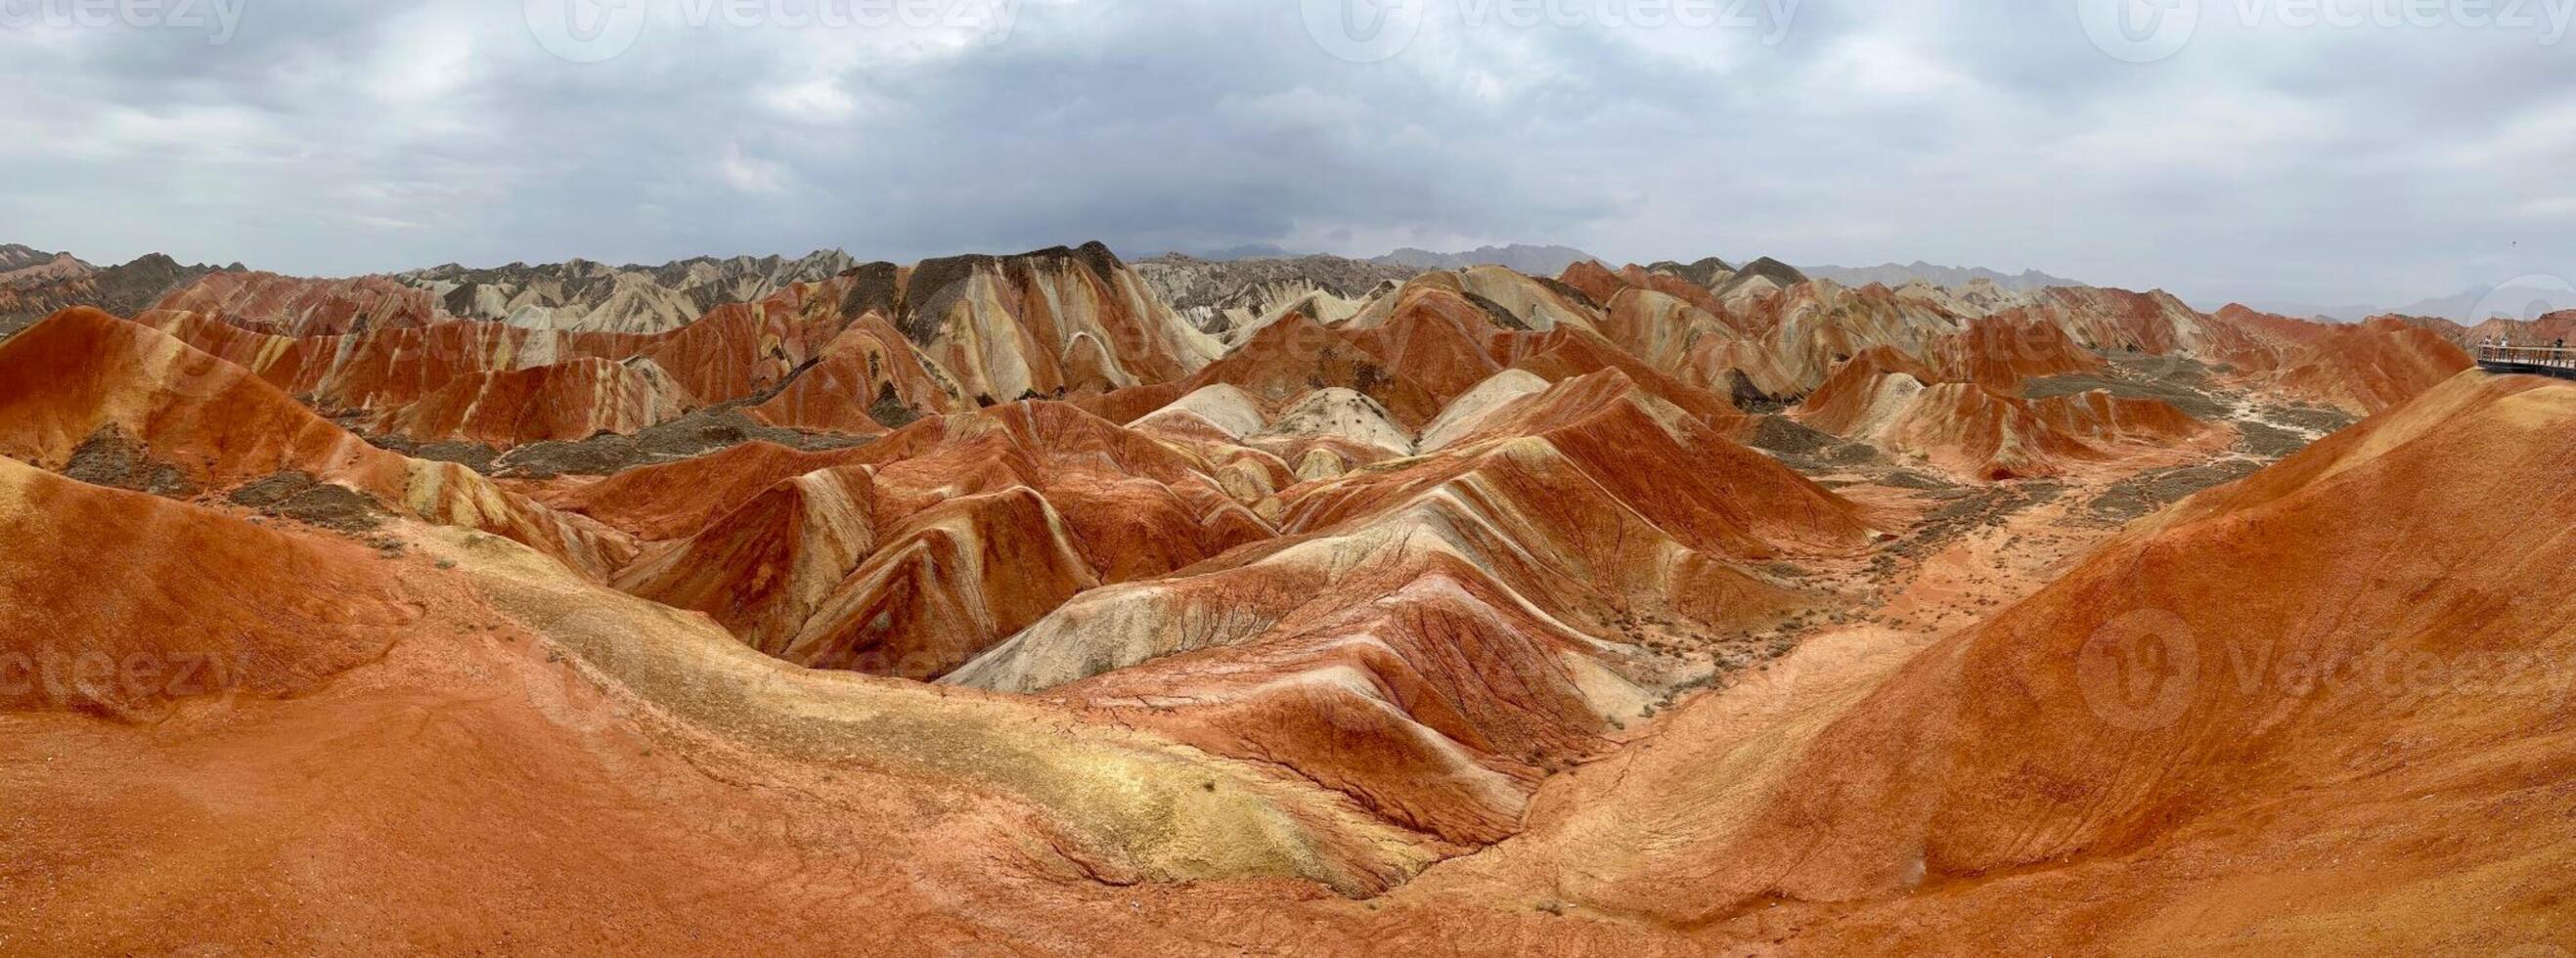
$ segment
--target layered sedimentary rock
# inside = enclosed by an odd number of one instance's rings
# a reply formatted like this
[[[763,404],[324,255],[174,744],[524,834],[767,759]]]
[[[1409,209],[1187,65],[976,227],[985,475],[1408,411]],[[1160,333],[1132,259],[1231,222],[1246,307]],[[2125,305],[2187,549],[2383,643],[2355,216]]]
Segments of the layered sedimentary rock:
[[[201,313],[253,331],[292,337],[335,335],[427,326],[444,318],[429,294],[386,278],[372,277],[332,280],[307,279],[262,272],[221,272],[210,274],[163,297],[155,308]]]
[[[2474,320],[2476,324],[2460,332],[2459,337],[2462,342],[2484,341],[2491,338],[2510,343],[2529,345],[2553,345],[2576,336],[2576,309],[2567,309],[2540,315],[2527,320],[2498,317]],[[2447,320],[2433,320],[2441,326],[2456,326]],[[2382,317],[2395,318],[2405,322],[2405,317]]]
[[[1279,538],[1164,577],[1087,592],[951,675],[950,683],[1048,695],[1122,713],[1224,754],[1268,757],[1324,782],[1392,821],[1457,842],[1485,843],[1509,834],[1540,770],[1602,749],[1608,732],[1688,672],[1649,649],[1688,634],[1773,623],[1812,600],[1748,567],[1785,550],[1838,550],[1862,543],[1868,531],[1854,507],[1646,393],[1614,369],[1534,389],[1538,377],[1520,374],[1472,399],[1476,408],[1445,417],[1439,453],[1285,492]]]
[[[1172,254],[1133,263],[1156,296],[1197,327],[1238,344],[1255,329],[1292,308],[1330,322],[1345,317],[1382,284],[1404,282],[1422,271],[1412,267],[1325,255],[1212,261]]]
[[[67,253],[49,253],[21,245],[10,244],[0,247],[0,289],[16,290],[80,279],[95,274],[96,268]]]
[[[475,280],[452,268],[390,280],[290,281],[264,274],[220,274],[193,285],[141,320],[242,364],[320,409],[362,411],[367,427],[421,441],[460,439],[501,446],[639,431],[707,406],[743,403],[754,422],[810,432],[876,436],[926,415],[961,413],[1023,398],[1065,398],[1124,423],[1213,384],[1233,385],[1256,399],[1267,421],[1319,388],[1343,388],[1364,397],[1410,439],[1467,390],[1512,367],[1555,381],[1615,367],[1641,387],[1709,422],[1800,401],[1858,355],[1878,349],[1935,373],[1923,382],[1980,385],[1951,398],[1976,417],[1986,395],[2014,401],[2024,381],[2105,370],[2097,351],[2193,357],[2233,380],[2361,414],[2405,398],[2452,368],[2436,330],[2345,335],[2303,320],[2192,312],[2170,296],[2110,290],[1836,286],[1782,268],[1606,267],[1582,261],[1553,281],[1493,267],[1431,272],[1355,294],[1336,287],[1263,298],[1264,313],[1209,336],[1167,305],[1144,276],[1095,244],[1013,256],[852,265],[814,281],[799,280],[843,259],[696,261],[652,271],[583,265],[506,269]],[[502,306],[484,302],[467,321],[436,310],[418,326],[423,289],[445,283],[446,294],[606,304],[618,283],[693,290],[707,305],[684,323],[608,324],[661,332],[599,332],[584,324],[489,322]],[[1392,442],[1309,436],[1297,442],[1238,443],[1280,458],[1298,478],[1326,477],[1409,451]],[[2099,433],[2083,422],[2123,413],[2056,402],[2039,420]],[[1926,432],[1920,441],[1989,444],[1979,426]],[[1163,285],[1206,278],[1169,262]],[[1993,449],[1945,450],[1972,468]],[[514,395],[547,412],[501,411]],[[2061,450],[2043,437],[2031,440],[2042,459]]]
[[[0,616],[0,831],[18,837],[0,887],[1,937],[39,952],[165,952],[211,941],[305,950],[776,950],[1731,953],[1735,951],[2504,950],[2563,940],[2575,741],[2562,717],[2568,551],[2561,533],[2576,388],[2473,373],[2434,321],[2335,327],[2232,309],[2204,316],[2159,293],[1814,283],[1775,262],[1568,268],[1558,281],[1481,267],[1355,289],[1243,284],[1194,320],[1101,248],[920,264],[711,260],[671,271],[523,268],[395,286],[245,276],[199,284],[206,301],[125,320],[74,310],[0,345]],[[740,415],[709,454],[613,473],[495,479],[372,446],[314,409],[370,432],[511,446]],[[2340,420],[2299,408],[2297,431],[2255,424],[2293,398],[2380,415],[2262,473],[2249,463]],[[2159,368],[2207,387],[2208,424],[2150,398]],[[71,264],[0,248],[31,288],[88,283]],[[866,437],[815,451],[741,440],[771,425]],[[816,901],[861,901],[901,921],[858,925]],[[197,685],[145,673],[191,661],[227,670]],[[439,313],[416,325],[391,306],[433,293]],[[2243,419],[2248,451],[2228,450],[2218,416]]]
[[[1841,364],[1871,349],[1886,348],[1914,362],[1930,364],[1937,346],[1966,328],[1966,318],[1933,303],[1902,297],[1883,286],[1848,288],[1826,283],[1801,284],[1762,300],[1752,312],[1769,332],[1771,347],[1797,396],[1819,389]]]
[[[920,410],[963,411],[963,391],[914,347],[883,315],[873,311],[859,317],[826,345],[818,361],[771,399],[750,409],[750,415],[769,424],[854,435],[870,435],[907,424]]]
[[[670,605],[707,612],[758,649],[801,664],[921,679],[937,678],[1074,596],[1097,586],[1167,573],[1272,533],[1266,524],[1220,486],[1205,462],[1062,403],[1021,403],[982,412],[930,418],[864,448],[813,458],[747,448],[718,457],[722,473],[743,478],[686,537],[658,543],[617,576],[621,588]],[[623,502],[661,494],[711,465],[683,463],[628,472],[614,489],[559,500],[617,521]],[[666,523],[636,527],[649,534],[678,528]]]
[[[425,291],[443,312],[457,318],[482,320],[535,329],[652,334],[667,332],[695,321],[719,305],[760,302],[798,283],[820,283],[858,264],[840,251],[819,251],[801,258],[769,257],[698,258],[652,267],[615,267],[581,260],[535,266],[519,264],[493,269],[470,269],[454,264],[403,274],[396,279]]]
[[[633,433],[677,416],[692,404],[691,399],[654,360],[640,358],[621,363],[597,357],[503,372],[480,372],[454,379],[417,400],[377,418],[373,430],[424,440],[459,440],[504,445],[553,440],[578,440],[602,433]]]
[[[138,721],[163,717],[181,701],[212,697],[278,697],[309,691],[345,669],[377,658],[420,614],[390,568],[362,543],[306,530],[262,527],[148,494],[100,487],[51,474],[13,459],[0,458],[0,530],[12,554],[0,574],[0,657],[26,663],[28,673],[0,688],[0,711],[71,709]]]
[[[1558,278],[1559,282],[1584,292],[1594,303],[1609,304],[1623,291],[1632,289],[1658,293],[1680,300],[1717,319],[1736,331],[1749,334],[1756,332],[1745,325],[1746,321],[1732,313],[1715,295],[1714,286],[1725,276],[1733,275],[1732,268],[1717,260],[1705,260],[1705,270],[1664,263],[1661,268],[1645,267],[1632,264],[1613,271],[1596,262],[1586,261],[1571,265]]]
[[[2452,946],[2534,940],[2505,933],[2559,907],[2571,800],[2557,783],[2576,768],[2576,738],[2556,715],[2570,564],[2562,530],[2521,520],[2525,510],[2460,509],[2498,481],[2523,492],[2528,511],[2561,515],[2576,388],[2535,378],[2464,376],[2237,485],[2209,492],[2141,525],[2029,600],[1880,672],[1863,665],[1792,691],[1774,710],[1801,718],[1753,737],[1716,731],[1733,704],[1681,717],[1669,746],[1624,755],[1568,793],[1503,868],[1605,909],[1689,925],[1802,902],[1830,903],[1839,920],[1810,927],[1807,944],[1928,942],[2008,949],[2215,947],[2258,934],[2307,948]],[[2464,902],[2478,902],[2480,933],[2454,922]]]
[[[2207,427],[2162,400],[2120,397],[2102,390],[2036,399],[2023,398],[1973,381],[1953,381],[1883,348],[1852,359],[1798,408],[1798,419],[1812,427],[1895,451],[1914,454],[1961,476],[1994,480],[2058,475],[2075,462],[2107,458],[2112,447],[2124,444],[2177,444]]]
[[[1093,242],[1077,249],[1057,248],[1011,257],[969,256],[925,261],[906,274],[897,325],[950,380],[979,404],[1172,381],[1194,372],[1218,357],[1217,342],[1179,318],[1105,247]]]
[[[380,279],[334,284],[243,274],[209,278],[137,319],[240,364],[323,408],[369,411],[385,426],[430,426],[418,439],[469,438],[505,445],[551,439],[580,424],[626,433],[696,407],[742,400],[768,400],[753,416],[774,424],[865,435],[924,412],[959,412],[1033,395],[1089,394],[1183,377],[1212,361],[1219,347],[1145,293],[1134,273],[1096,245],[1013,256],[932,260],[909,270],[885,263],[856,266],[815,282],[787,282],[756,301],[721,301],[682,324],[646,323],[657,332],[596,331],[583,324],[485,322],[434,312],[414,323],[428,293]],[[563,422],[509,429],[462,424],[460,392],[543,390],[578,401],[587,388],[592,408],[552,414]],[[614,373],[594,360],[625,366],[629,373]],[[361,294],[385,297],[362,307]]]
[[[1782,553],[1849,550],[1870,534],[1855,508],[1727,438],[1738,421],[1724,403],[1667,380],[1661,389],[1696,399],[1700,412],[1672,404],[1621,371],[1637,362],[1580,326],[1543,334],[1506,328],[1444,283],[1431,284],[1375,327],[1346,332],[1295,319],[1266,331],[1275,347],[1236,355],[1184,382],[1201,384],[1123,427],[1062,403],[1029,402],[923,420],[859,449],[812,455],[759,446],[628,473],[548,499],[654,542],[616,580],[634,594],[711,614],[751,646],[800,664],[1022,691],[1067,685],[1067,704],[1124,710],[1153,683],[1232,687],[1165,727],[1186,742],[1286,766],[1332,786],[1387,820],[1447,841],[1480,844],[1505,836],[1540,768],[1594,753],[1612,728],[1698,667],[1649,649],[1704,629],[1758,629],[1818,600],[1752,569]],[[1387,685],[1317,713],[1276,695],[1346,685],[1348,667]],[[1304,734],[1373,713],[1365,762]],[[1437,370],[1421,358],[1493,371],[1480,383],[1445,374],[1436,392],[1400,370]],[[1620,459],[1661,456],[1691,476],[1678,487]],[[1532,350],[1508,371],[1487,350],[1498,340]],[[1432,768],[1457,773],[1448,786],[1410,783]],[[1408,399],[1412,417],[1392,413],[1377,396]],[[1156,723],[1171,703],[1158,701],[1133,721]],[[1507,686],[1509,706],[1473,701]]]
[[[2474,364],[2470,356],[2446,332],[2386,317],[2355,325],[2325,325],[2267,315],[2232,306],[2215,314],[2217,319],[2271,332],[2281,341],[2280,357],[2267,380],[2287,393],[2357,415],[2372,415],[2422,393]]]
[[[24,266],[0,277],[0,335],[5,335],[61,310],[78,306],[97,308],[114,315],[131,315],[151,306],[167,294],[218,270],[210,265],[185,266],[157,252],[122,265],[100,268],[59,253],[53,259]]]
[[[102,481],[125,482],[179,496],[225,492],[283,473],[300,474],[365,494],[379,509],[513,538],[596,576],[624,560],[630,548],[623,537],[562,515],[502,489],[464,466],[411,459],[376,447],[304,408],[283,392],[241,368],[147,327],[85,309],[63,312],[0,345],[0,455],[75,477],[103,469]]]
[[[409,528],[425,555],[391,562],[327,534],[258,527],[234,514],[87,486],[0,461],[0,518],[23,560],[0,571],[7,699],[0,699],[0,762],[20,783],[4,816],[21,852],[3,883],[44,887],[1,904],[17,945],[78,952],[97,942],[153,952],[205,941],[268,941],[327,951],[397,938],[442,951],[497,939],[571,942],[566,930],[626,921],[673,946],[736,950],[759,940],[970,943],[988,937],[938,919],[878,933],[737,895],[782,881],[799,848],[863,866],[827,869],[832,888],[921,905],[1008,892],[934,860],[1008,862],[1081,882],[1292,881],[1364,896],[1427,865],[1430,850],[1315,789],[1139,731],[1086,722],[1046,703],[792,670],[747,649],[703,620],[616,593],[502,540]],[[139,861],[194,896],[148,909],[151,919],[85,926],[70,916],[132,893],[117,887]],[[75,690],[100,681],[50,669],[95,658],[114,662],[108,682],[145,691],[131,698],[46,699],[49,675]],[[576,905],[561,893],[566,883],[660,890]],[[201,657],[233,670],[223,675],[148,671]],[[791,828],[775,794],[801,794],[808,823]],[[100,581],[158,583],[101,603]],[[487,905],[496,886],[528,896],[506,906]],[[905,797],[929,795],[955,804],[938,813]],[[131,721],[61,714],[65,704]]]

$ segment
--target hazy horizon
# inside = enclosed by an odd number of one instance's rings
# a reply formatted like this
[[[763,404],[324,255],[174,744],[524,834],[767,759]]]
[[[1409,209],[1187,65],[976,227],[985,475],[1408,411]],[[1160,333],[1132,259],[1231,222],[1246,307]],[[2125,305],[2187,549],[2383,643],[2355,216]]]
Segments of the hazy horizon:
[[[828,0],[541,0],[495,5],[433,0],[359,10],[304,0],[205,0],[200,23],[80,20],[66,0],[19,0],[0,32],[16,53],[0,70],[21,98],[0,113],[3,241],[64,250],[101,263],[148,253],[317,276],[581,258],[618,263],[839,248],[868,260],[1027,249],[1099,239],[1125,255],[1258,244],[1365,258],[1408,246],[1444,252],[1515,243],[1569,245],[1616,262],[1768,255],[1795,264],[1925,262],[2171,291],[2204,308],[2231,301],[2394,305],[2576,270],[2576,195],[2550,174],[2576,161],[2576,109],[2555,93],[2570,0],[2532,4],[2530,24],[2380,17],[2358,1],[2355,20],[2309,23],[2265,0],[2205,4],[2183,29],[2167,23],[2142,47],[2087,25],[2111,0],[1992,10],[1956,4],[1590,0],[1284,0],[1150,5],[1119,0],[934,0],[880,8]]]

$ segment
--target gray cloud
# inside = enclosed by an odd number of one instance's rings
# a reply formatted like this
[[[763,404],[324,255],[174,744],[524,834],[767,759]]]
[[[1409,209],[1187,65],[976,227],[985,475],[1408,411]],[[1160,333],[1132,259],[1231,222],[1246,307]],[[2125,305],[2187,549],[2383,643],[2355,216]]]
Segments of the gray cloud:
[[[223,46],[180,28],[1,28],[1,237],[113,260],[148,251],[321,274],[569,257],[650,262],[697,253],[790,252],[831,245],[890,259],[1102,239],[1129,253],[1261,243],[1348,253],[1503,242],[1567,243],[1630,261],[1714,255],[1853,264],[1918,258],[2172,289],[2209,307],[2229,299],[2403,302],[2527,274],[2576,272],[2576,107],[2565,98],[2576,46],[2506,29],[2244,26],[2232,0],[2209,0],[2198,35],[2170,60],[2118,62],[2088,42],[2070,0],[2007,4],[1806,1],[1778,44],[1751,29],[1508,24],[1483,0],[1430,0],[1419,37],[1385,62],[1349,64],[1310,40],[1295,0],[1026,0],[1001,43],[970,29],[688,25],[684,0],[643,0],[650,24],[621,56],[583,65],[547,53],[516,2],[246,0],[239,33]]]

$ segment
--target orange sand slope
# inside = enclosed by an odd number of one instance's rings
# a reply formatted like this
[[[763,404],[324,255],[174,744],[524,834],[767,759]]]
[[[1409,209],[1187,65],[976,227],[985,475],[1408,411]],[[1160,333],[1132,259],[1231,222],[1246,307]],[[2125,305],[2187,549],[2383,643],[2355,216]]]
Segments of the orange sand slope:
[[[1790,689],[1749,727],[1742,706],[1719,697],[1680,717],[1653,747],[1629,751],[1540,801],[1531,834],[1479,865],[1480,881],[1553,886],[1584,907],[1641,921],[1811,932],[1821,941],[2020,951],[2216,949],[2497,951],[2576,939],[2564,906],[2575,843],[2576,730],[2567,721],[2576,538],[2529,515],[2576,515],[2576,385],[2470,374],[2239,484],[2212,491],[2141,524],[2039,594],[1980,626],[1923,649],[1875,681],[1828,678]],[[2515,509],[2476,508],[2497,487],[2518,490]],[[1798,910],[1757,923],[1784,902]]]
[[[396,527],[421,553],[392,560],[319,532],[267,530],[229,513],[71,482],[9,462],[0,466],[0,517],[25,557],[2,581],[15,597],[69,599],[106,581],[148,581],[123,602],[46,609],[12,601],[1,657],[13,695],[0,712],[0,771],[15,798],[0,814],[14,853],[0,871],[0,926],[12,951],[171,950],[202,942],[240,947],[596,950],[614,943],[734,943],[853,934],[846,918],[772,896],[799,871],[797,848],[836,850],[806,875],[839,900],[905,900],[924,913],[957,909],[959,896],[1008,897],[1014,884],[1296,878],[1357,895],[1382,888],[1425,863],[1419,847],[1303,783],[1117,727],[1084,723],[1039,702],[796,669],[747,649],[705,621],[611,592],[503,539],[426,525]],[[187,894],[133,896],[136,868]],[[59,711],[66,705],[148,722],[116,725]],[[88,674],[92,657],[115,662],[104,678]],[[736,926],[747,909],[776,919]],[[213,658],[219,677],[190,669]]]
[[[1910,364],[1886,347],[1878,347],[1846,363],[1799,408],[1798,417],[1809,426],[1847,437],[1862,439],[1889,451],[1917,454],[1956,474],[1996,480],[2056,476],[2073,462],[2108,458],[2119,445],[2173,445],[2207,428],[2167,402],[2151,399],[2117,397],[2103,390],[2031,400],[1973,381],[1947,381],[1939,374]]]
[[[311,532],[260,532],[228,516],[0,465],[13,538],[36,551],[10,588],[55,590],[125,572],[96,563],[188,562],[197,583],[109,619],[61,618],[12,632],[94,645],[110,635],[174,635],[195,622],[243,622],[236,646],[114,645],[114,653],[230,653],[253,694],[154,705],[160,725],[110,725],[21,701],[0,717],[0,764],[18,797],[0,817],[18,855],[0,871],[0,927],[34,951],[165,950],[194,942],[565,951],[685,946],[738,954],[782,942],[892,952],[988,947],[1173,954],[1269,947],[1353,952],[1442,940],[1475,952],[1535,946],[1694,954],[1755,938],[1805,952],[1890,947],[2076,951],[2400,949],[2491,953],[2564,944],[2573,739],[2564,712],[2566,536],[2515,514],[2454,507],[2489,478],[2535,491],[2534,510],[2565,511],[2576,385],[2469,375],[2266,472],[2144,521],[2040,594],[1945,642],[1887,647],[1883,631],[1820,640],[1755,681],[1696,700],[1646,738],[1538,789],[1523,836],[1429,872],[1367,907],[1250,876],[1305,876],[1353,890],[1382,888],[1425,860],[1346,803],[1372,766],[1323,770],[1329,793],[1162,737],[1225,746],[1291,718],[1103,723],[1035,701],[801,672],[755,655],[709,625],[584,583],[533,552],[424,527],[398,581]],[[251,611],[226,586],[272,581],[301,562],[343,577],[324,606]],[[166,558],[74,554],[115,535],[227,544]],[[878,902],[918,921],[853,926],[812,897]],[[1464,836],[1478,820],[1455,798],[1405,806]],[[184,895],[137,891],[136,873]]]
[[[2575,574],[2576,384],[2466,372],[2453,327],[2391,320],[2344,328],[2115,290],[1835,286],[1775,264],[1431,272],[1349,301],[1305,292],[1205,333],[1098,246],[919,264],[736,264],[650,291],[590,268],[499,270],[440,300],[422,285],[217,274],[133,320],[69,309],[0,343],[0,719],[0,953],[243,951],[1201,953],[2506,952],[2576,947],[2567,864],[2576,860],[2576,633],[2566,626]],[[602,476],[486,474],[372,445],[367,437],[569,444],[722,414],[824,452],[750,441]],[[2371,418],[2256,472],[2313,434],[2246,418],[2278,403],[2329,404]]]
[[[50,470],[76,469],[94,442],[132,450],[139,467],[161,474],[155,483],[190,492],[220,493],[281,473],[297,473],[340,485],[370,497],[377,507],[432,521],[488,531],[529,544],[595,575],[622,561],[632,549],[624,537],[517,497],[463,466],[409,459],[377,447],[321,418],[247,371],[143,326],[81,308],[59,314],[0,345],[0,454]]]
[[[88,486],[0,458],[0,529],[17,557],[0,567],[2,653],[21,669],[0,688],[0,709],[81,709],[129,719],[158,718],[177,700],[223,694],[274,696],[308,692],[332,675],[379,656],[421,614],[389,567],[363,545],[339,537],[247,525],[150,495]]]

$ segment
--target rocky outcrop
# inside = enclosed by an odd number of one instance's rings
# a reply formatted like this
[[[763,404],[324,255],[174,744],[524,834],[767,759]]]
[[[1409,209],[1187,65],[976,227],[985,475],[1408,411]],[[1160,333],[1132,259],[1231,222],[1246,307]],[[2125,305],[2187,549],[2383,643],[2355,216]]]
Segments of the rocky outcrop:
[[[540,265],[514,264],[488,270],[449,265],[401,274],[396,280],[425,291],[445,315],[535,329],[652,334],[666,332],[690,324],[720,305],[757,303],[799,283],[820,283],[857,265],[849,255],[833,249],[791,259],[782,256],[685,259],[656,267],[634,266],[614,267],[582,260]]]
[[[1799,407],[1797,419],[1813,428],[1916,456],[1964,478],[1992,480],[2057,476],[2076,463],[2109,458],[2117,446],[2174,445],[2209,428],[2168,403],[2153,399],[2118,397],[2104,390],[2036,399],[2023,398],[1975,381],[1953,379],[1913,364],[1883,346],[1847,363]]]
[[[1961,932],[2044,950],[2085,942],[2211,941],[2268,926],[2308,941],[2356,943],[2387,935],[2303,924],[2319,907],[2442,923],[2463,894],[2514,915],[2535,914],[2564,841],[2546,824],[2566,802],[2554,784],[2576,766],[2576,744],[2555,717],[2548,672],[2571,651],[2561,621],[2571,573],[2562,530],[2520,518],[2574,508],[2564,474],[2576,387],[2537,378],[2463,376],[2236,485],[2208,492],[2137,527],[2028,600],[1924,650],[1878,679],[1858,665],[1836,679],[1806,671],[1809,695],[1776,706],[1801,718],[1753,742],[1726,735],[1626,754],[1595,770],[1521,846],[1522,880],[1562,890],[1572,901],[1679,924],[1808,901],[1861,912],[1817,937],[1854,942]],[[2241,899],[2241,889],[2290,873],[2319,876],[2297,900]],[[2460,509],[2498,484],[2529,493],[2515,510]]]
[[[0,279],[0,339],[58,311],[74,307],[93,307],[117,316],[129,316],[149,308],[171,292],[219,270],[211,266],[184,266],[167,256],[156,252],[119,266],[97,268],[61,253],[52,260],[17,270]]]
[[[249,371],[152,329],[84,308],[59,313],[0,346],[0,454],[52,472],[71,469],[93,437],[110,436],[131,446],[134,455],[169,469],[175,488],[205,494],[224,492],[285,472],[301,473],[371,497],[377,507],[432,523],[478,530],[516,540],[592,575],[602,575],[632,554],[626,538],[545,508],[503,489],[461,465],[414,460],[376,447],[318,416]]]
[[[324,280],[282,276],[264,272],[216,272],[163,296],[155,308],[199,313],[255,332],[291,337],[336,335],[427,326],[443,318],[428,294],[382,277]]]

